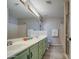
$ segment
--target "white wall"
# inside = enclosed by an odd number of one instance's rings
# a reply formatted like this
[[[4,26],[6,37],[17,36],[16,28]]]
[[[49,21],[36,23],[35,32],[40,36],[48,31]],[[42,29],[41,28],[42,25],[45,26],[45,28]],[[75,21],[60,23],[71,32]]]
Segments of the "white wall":
[[[29,29],[40,30],[40,26],[39,21],[37,18],[30,18],[32,19],[27,19],[26,21],[27,29]]]
[[[38,30],[40,29],[39,24],[39,22],[37,18],[27,18],[29,19],[25,18],[23,19],[19,19],[18,22],[18,37],[22,37],[27,36],[27,32],[29,29]]]
[[[60,44],[60,42],[59,37],[55,38],[52,37],[52,29],[59,29],[59,27],[61,23],[63,23],[64,18],[47,18],[43,19],[44,21],[43,26],[44,30],[46,30],[48,34],[48,41],[52,44]],[[64,29],[64,28],[63,27],[63,29]],[[60,31],[61,30],[59,30],[59,31]]]
[[[26,35],[26,24],[22,22],[22,18],[21,21],[20,20],[13,17],[9,17],[8,20],[8,39],[17,38],[21,37],[25,37]],[[20,24],[18,23],[20,22]]]
[[[18,25],[18,37],[25,37],[26,35],[26,24],[20,24],[22,25]]]
[[[8,24],[8,38],[14,38],[27,36],[27,33],[28,29],[40,30],[40,27],[39,20],[36,18],[22,19],[17,19],[19,20],[15,19],[17,18],[9,17]],[[51,44],[59,44],[60,42],[58,41],[61,41],[63,36],[63,21],[65,19],[61,18],[44,18],[43,21],[43,25],[42,25],[44,30],[46,30],[48,34],[48,39],[50,43],[51,41]],[[52,28],[53,29],[54,29],[57,28],[59,29],[59,35],[61,35],[57,38],[53,38],[51,35]],[[61,23],[62,26],[60,27],[59,27]]]
[[[63,26],[64,28],[63,24],[64,18],[44,18],[43,20],[43,24],[42,27],[43,25],[43,30],[46,30],[48,34],[48,41],[52,43],[50,44],[61,44],[61,43],[63,39],[63,31],[64,33],[63,29],[64,30]],[[22,24],[22,22],[25,23],[26,23],[26,31],[27,33],[28,29],[40,30],[40,26],[39,21],[37,18],[31,18],[27,19],[22,19],[21,22]],[[51,36],[52,32],[51,34],[52,29],[57,29],[58,27],[59,31],[59,37],[58,38],[54,38]],[[61,26],[60,27],[60,25],[61,25]],[[22,29],[23,29],[23,28],[22,27]]]
[[[18,22],[18,37],[23,37],[27,36],[26,28],[27,30],[26,26],[27,27],[25,20],[21,19],[19,19]]]
[[[8,19],[8,34],[7,32],[8,36],[8,39],[17,38],[21,37],[25,37],[26,35],[26,24],[25,24],[18,19],[17,19],[14,17],[9,16]],[[20,21],[20,25],[19,23]]]
[[[39,24],[39,20],[36,18],[22,19],[17,19],[13,17],[10,17],[9,15],[8,20],[8,39],[14,38],[23,37],[27,36],[27,33],[28,29],[40,30]]]
[[[9,39],[13,38],[17,38],[17,27],[18,27],[17,23],[17,19],[13,17],[8,17],[8,23],[7,27],[8,27],[7,31],[8,31],[7,35],[8,37],[7,38]]]

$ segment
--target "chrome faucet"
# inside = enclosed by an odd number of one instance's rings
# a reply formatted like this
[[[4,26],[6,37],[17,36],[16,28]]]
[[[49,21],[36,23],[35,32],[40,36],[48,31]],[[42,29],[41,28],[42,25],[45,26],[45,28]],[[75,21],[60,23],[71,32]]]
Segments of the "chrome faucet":
[[[14,42],[10,41],[7,41],[7,46],[13,45],[11,44]]]

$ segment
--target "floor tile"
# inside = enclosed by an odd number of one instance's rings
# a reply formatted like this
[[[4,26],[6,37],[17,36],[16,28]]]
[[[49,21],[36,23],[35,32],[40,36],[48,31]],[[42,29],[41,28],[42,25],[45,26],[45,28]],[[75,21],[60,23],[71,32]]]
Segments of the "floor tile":
[[[64,48],[63,50],[62,46],[50,46],[47,51],[46,51],[44,56],[43,59],[65,59],[64,54]]]

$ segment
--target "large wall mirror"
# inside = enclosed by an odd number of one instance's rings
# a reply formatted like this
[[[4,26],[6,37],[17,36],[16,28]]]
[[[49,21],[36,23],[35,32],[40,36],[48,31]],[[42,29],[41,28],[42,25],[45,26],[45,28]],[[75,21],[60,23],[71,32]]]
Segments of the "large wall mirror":
[[[38,17],[33,14],[33,12],[31,12],[27,9],[28,7],[27,8],[28,4],[27,6],[22,4],[23,3],[19,0],[7,0],[7,4],[8,14],[7,24],[8,22],[7,28],[8,26],[7,33],[8,31],[7,35],[7,39],[11,39],[23,37],[27,36],[27,32],[30,28],[31,29],[39,30],[39,22]],[[27,3],[26,2],[26,4],[27,4]],[[32,10],[31,9],[31,11],[32,11]]]

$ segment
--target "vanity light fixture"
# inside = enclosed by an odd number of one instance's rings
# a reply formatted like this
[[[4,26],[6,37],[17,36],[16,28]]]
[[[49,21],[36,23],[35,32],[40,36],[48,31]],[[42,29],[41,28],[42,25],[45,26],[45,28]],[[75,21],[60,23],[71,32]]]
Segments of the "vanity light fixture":
[[[52,4],[52,1],[51,0],[47,0],[46,3],[48,4]]]
[[[40,17],[39,13],[34,9],[36,8],[34,8],[30,5],[29,4],[28,8],[32,13],[38,17]]]
[[[22,4],[24,4],[25,6],[26,0],[20,0]]]
[[[40,15],[33,6],[30,2],[29,0],[20,0],[20,1],[26,8],[31,14],[37,16],[39,19],[40,17]]]

